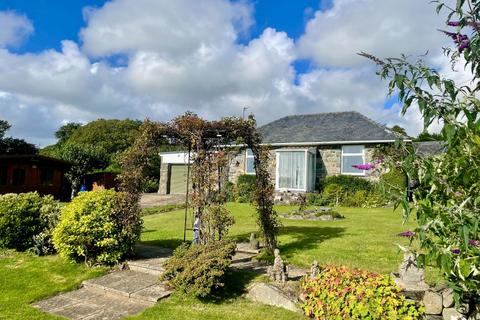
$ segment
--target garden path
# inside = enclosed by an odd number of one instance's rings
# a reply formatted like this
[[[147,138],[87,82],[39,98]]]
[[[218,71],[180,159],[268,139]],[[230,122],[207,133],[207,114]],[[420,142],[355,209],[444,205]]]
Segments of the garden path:
[[[158,301],[169,296],[174,291],[158,279],[163,272],[163,264],[171,256],[172,250],[153,246],[138,245],[137,250],[137,259],[128,261],[123,269],[114,271],[104,276],[84,281],[79,289],[57,295],[35,303],[34,306],[46,312],[76,320],[115,320],[139,313],[152,306]],[[266,272],[266,265],[251,259],[258,253],[250,250],[240,243],[232,260],[232,268],[247,269],[261,274]]]
[[[148,208],[166,205],[185,203],[185,194],[170,194],[166,195],[155,193],[145,193],[141,195],[140,206],[143,208]]]
[[[100,319],[116,320],[127,316],[136,314],[153,305],[158,301],[169,296],[173,291],[158,279],[163,270],[162,264],[171,256],[171,250],[152,246],[138,246],[139,259],[126,262],[126,267],[122,270],[118,270],[101,277],[85,281],[78,290],[59,294],[53,297],[35,303],[34,306],[46,312],[62,316],[71,319],[83,319],[87,320]]]

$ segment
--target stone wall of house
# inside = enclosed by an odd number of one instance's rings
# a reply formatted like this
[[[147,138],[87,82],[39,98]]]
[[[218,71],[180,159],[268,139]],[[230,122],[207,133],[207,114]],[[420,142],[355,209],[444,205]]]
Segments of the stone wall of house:
[[[317,156],[317,181],[326,177],[341,174],[341,165],[342,145],[330,145],[328,146],[319,146]],[[375,145],[365,145],[365,163],[373,162],[373,156],[375,148]],[[367,171],[365,176],[359,176],[369,180],[374,181],[378,180],[378,174]]]
[[[228,177],[228,181],[232,182],[232,183],[236,184],[237,181],[239,176],[245,173],[246,157],[245,151],[241,151],[239,152],[231,152],[229,155],[229,159],[230,157],[228,168],[227,167],[228,173],[227,171]]]
[[[231,152],[230,159],[228,169],[228,178],[230,182],[236,184],[239,176],[245,174],[246,162],[246,155],[245,150],[238,152]],[[276,155],[274,150],[270,150],[269,154],[269,158],[268,169],[270,173],[273,183],[275,183],[276,159],[275,160]]]
[[[342,145],[330,145],[328,146],[318,146],[316,157],[317,164],[316,169],[316,181],[319,181],[327,176],[337,175],[341,174],[341,161]],[[245,150],[240,151],[232,151],[229,156],[230,158],[227,170],[228,180],[236,185],[239,176],[245,174],[246,158]],[[160,180],[158,194],[166,194],[167,190],[168,174],[168,164],[162,164],[160,170]],[[276,178],[276,150],[281,148],[270,149],[268,168],[270,173],[272,183],[275,184]],[[280,199],[290,199],[286,202],[295,202],[298,197],[298,193],[286,192],[281,193],[277,193],[278,202],[281,203]],[[365,145],[366,163],[373,161],[373,154],[375,149],[375,145]],[[378,180],[378,174],[373,174],[367,171],[365,178],[374,181]],[[299,146],[297,147],[288,147],[288,149],[304,149],[310,147]]]

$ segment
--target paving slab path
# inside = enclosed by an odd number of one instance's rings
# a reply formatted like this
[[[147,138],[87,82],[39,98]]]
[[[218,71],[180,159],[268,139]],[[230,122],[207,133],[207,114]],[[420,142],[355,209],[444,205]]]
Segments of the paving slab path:
[[[138,259],[127,262],[125,270],[118,270],[101,277],[84,281],[78,290],[60,294],[38,302],[33,305],[43,311],[71,319],[94,320],[114,320],[139,313],[145,309],[152,306],[158,301],[169,296],[173,291],[164,283],[160,282],[159,277],[163,270],[162,264],[171,256],[171,250],[152,246],[137,246],[137,252],[139,252]]]
[[[146,193],[141,195],[140,206],[143,208],[149,208],[157,206],[176,204],[180,204],[185,203],[185,194],[172,194],[164,195],[156,193]]]
[[[57,295],[35,303],[34,306],[46,312],[76,320],[115,320],[139,313],[152,306],[158,301],[171,295],[173,291],[166,283],[160,281],[160,275],[164,272],[163,265],[172,254],[172,250],[153,246],[137,245],[137,259],[128,261],[124,270],[116,270],[104,276],[84,281],[79,289]],[[265,275],[267,266],[263,263],[251,259],[258,254],[258,250],[252,250],[247,243],[239,243],[235,254],[232,259],[232,267],[251,271]]]

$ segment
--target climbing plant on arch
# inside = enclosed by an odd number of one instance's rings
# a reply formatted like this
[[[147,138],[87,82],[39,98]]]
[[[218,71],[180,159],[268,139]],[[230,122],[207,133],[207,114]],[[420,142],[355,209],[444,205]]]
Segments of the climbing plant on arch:
[[[158,144],[166,138],[173,143],[182,146],[191,153],[192,188],[191,197],[191,204],[196,216],[200,220],[203,227],[200,234],[201,244],[221,238],[224,230],[217,230],[213,233],[209,228],[208,213],[219,213],[218,206],[223,204],[227,200],[223,194],[223,187],[227,181],[227,171],[229,153],[224,147],[233,145],[247,147],[252,150],[256,175],[256,185],[254,195],[254,202],[258,216],[257,221],[267,249],[272,252],[276,247],[276,240],[279,224],[277,215],[273,208],[274,189],[267,166],[269,153],[267,149],[261,145],[261,137],[256,128],[256,122],[252,115],[247,119],[231,117],[216,121],[207,121],[192,113],[186,113],[167,123],[154,122],[147,120],[142,124],[139,135],[134,144],[124,155],[120,163],[122,167],[122,173],[119,177],[120,189],[124,192],[123,207],[125,219],[130,220],[140,219],[139,199],[141,190],[145,177],[145,171],[151,161],[151,157],[157,150]],[[228,149],[235,150],[235,146]]]

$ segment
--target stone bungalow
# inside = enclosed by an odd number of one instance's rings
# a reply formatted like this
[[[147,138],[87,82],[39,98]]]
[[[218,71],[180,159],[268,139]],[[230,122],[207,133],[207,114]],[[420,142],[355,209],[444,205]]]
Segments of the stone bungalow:
[[[357,112],[336,112],[334,113],[324,113],[287,116],[267,124],[259,128],[262,135],[264,144],[269,146],[271,155],[269,165],[277,193],[282,194],[314,191],[316,183],[327,176],[338,175],[348,175],[362,177],[369,179],[376,179],[367,171],[356,169],[353,165],[371,162],[375,146],[393,143],[397,137],[385,127]],[[166,194],[185,193],[186,187],[186,175],[187,155],[182,152],[161,153],[161,171],[159,193]],[[253,157],[249,149],[232,156],[228,172],[230,181],[235,182],[241,174],[255,174],[253,166]]]

